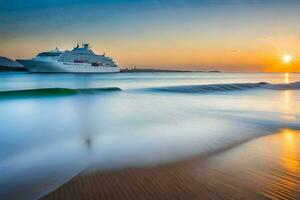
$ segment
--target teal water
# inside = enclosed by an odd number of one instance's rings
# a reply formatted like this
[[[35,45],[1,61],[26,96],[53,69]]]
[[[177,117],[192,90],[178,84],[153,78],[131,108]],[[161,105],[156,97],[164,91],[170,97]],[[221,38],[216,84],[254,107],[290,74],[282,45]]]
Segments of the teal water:
[[[246,140],[275,132],[284,128],[300,129],[300,82],[300,74],[294,73],[285,74],[279,73],[130,73],[90,75],[78,74],[41,74],[19,73],[0,73],[0,199],[35,199],[44,195],[66,182],[84,170],[105,170],[156,165],[206,154],[241,143]]]

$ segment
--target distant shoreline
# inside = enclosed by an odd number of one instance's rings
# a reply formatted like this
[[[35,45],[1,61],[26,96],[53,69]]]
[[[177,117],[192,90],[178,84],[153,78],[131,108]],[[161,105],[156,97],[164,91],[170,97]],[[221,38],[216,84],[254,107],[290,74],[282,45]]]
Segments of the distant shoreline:
[[[208,71],[196,70],[180,70],[162,69],[139,69],[133,68],[135,69],[121,69],[120,72],[123,73],[132,73],[149,72],[153,73],[158,72],[163,72],[176,73],[174,72],[181,73],[192,73],[196,72],[211,73],[221,73],[221,71],[215,70]],[[25,68],[21,67],[16,67],[0,66],[0,72],[5,72],[22,71],[29,71]]]
[[[39,199],[46,200],[54,200],[93,199],[128,200],[137,199],[150,200],[157,199],[164,200],[173,199],[169,197],[171,196],[175,199],[274,199],[278,197],[286,197],[289,199],[296,199],[298,193],[297,187],[292,187],[288,184],[283,185],[287,180],[293,183],[298,183],[298,171],[288,171],[294,168],[286,168],[282,167],[281,159],[292,159],[291,161],[296,163],[299,158],[299,151],[295,151],[295,157],[291,158],[289,154],[281,154],[286,150],[279,148],[287,144],[285,131],[260,137],[254,138],[218,151],[200,155],[180,161],[153,166],[139,167],[129,167],[125,169],[110,170],[104,171],[83,171],[62,186]],[[293,141],[299,141],[299,132],[294,131],[289,133],[293,136]],[[241,161],[247,152],[255,155],[250,159]],[[273,149],[273,151],[269,151],[265,149]],[[294,148],[298,147],[296,142]],[[260,166],[270,166],[263,168]],[[266,148],[257,148],[262,146]],[[297,165],[294,166],[296,170]]]
[[[177,70],[161,69],[139,69],[136,68],[132,69],[121,69],[120,73],[125,73],[142,72],[182,72],[180,73],[185,72],[202,72],[206,73],[204,72],[213,73],[221,73],[221,71],[215,70],[208,71],[196,70]]]

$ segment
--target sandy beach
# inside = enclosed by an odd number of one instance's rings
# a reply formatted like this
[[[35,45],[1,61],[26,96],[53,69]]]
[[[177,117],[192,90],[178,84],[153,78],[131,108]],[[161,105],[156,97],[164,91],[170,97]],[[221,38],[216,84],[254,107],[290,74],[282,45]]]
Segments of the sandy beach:
[[[300,200],[300,0],[42,0],[0,0],[0,173],[0,200],[232,200]]]
[[[6,73],[1,75],[2,96],[0,100],[1,125],[0,156],[0,199],[8,200],[59,199],[65,200],[74,199],[227,199],[299,199],[299,149],[300,111],[299,74],[272,74],[258,73],[254,74],[226,73],[121,73],[117,75],[93,75],[13,74]]]
[[[192,159],[175,163],[160,166],[144,168],[134,168],[116,171],[100,172],[90,173],[85,171],[42,199],[117,199],[208,199],[300,199],[300,132],[288,129],[284,129],[277,133],[259,138],[249,141],[225,151],[206,157],[196,157]]]

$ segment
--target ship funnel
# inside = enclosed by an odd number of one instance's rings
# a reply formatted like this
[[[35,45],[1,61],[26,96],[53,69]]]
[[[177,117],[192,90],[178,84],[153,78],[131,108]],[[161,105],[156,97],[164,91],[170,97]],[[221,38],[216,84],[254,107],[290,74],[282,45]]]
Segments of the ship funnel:
[[[84,49],[89,49],[89,43],[83,43],[82,45]]]

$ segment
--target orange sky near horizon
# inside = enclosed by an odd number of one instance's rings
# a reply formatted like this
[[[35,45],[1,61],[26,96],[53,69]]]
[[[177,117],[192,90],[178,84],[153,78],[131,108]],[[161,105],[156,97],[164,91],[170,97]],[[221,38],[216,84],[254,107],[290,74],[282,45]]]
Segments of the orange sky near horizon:
[[[190,42],[184,41],[175,43],[175,41],[164,42],[162,46],[160,43],[152,43],[147,41],[127,44],[114,42],[107,45],[103,42],[95,43],[91,44],[93,49],[96,53],[101,54],[105,51],[109,55],[115,58],[123,68],[129,67],[148,68],[176,69],[205,70],[243,71],[283,72],[300,72],[300,58],[299,54],[300,50],[296,44],[298,44],[295,37],[290,37],[286,36],[285,39],[277,38],[258,39],[242,43],[242,42],[233,44],[226,40],[220,41],[214,41],[211,45],[209,41],[199,41],[199,45],[194,45]],[[22,57],[29,58],[34,56],[41,51],[45,51],[56,48],[53,41],[50,45],[46,42],[40,42],[37,47],[28,45],[29,39],[19,40],[15,42],[20,46],[16,51],[13,44],[10,48],[8,43],[3,48],[7,51],[0,50],[0,55],[6,56],[14,59]],[[66,45],[62,40],[60,48],[65,49],[71,49],[74,45],[75,41],[66,43]],[[289,53],[293,58],[290,63],[283,63],[282,56]]]
[[[0,30],[0,56],[5,56],[13,59],[34,57],[37,53],[57,48],[63,49],[70,49],[78,43],[85,41],[89,42],[96,53],[101,54],[105,51],[107,55],[113,57],[123,69],[129,67],[186,70],[254,71],[273,72],[300,72],[300,29],[297,25],[299,15],[300,4],[235,3],[227,4],[211,4],[208,0],[201,4],[193,3],[188,3],[184,6],[173,6],[159,5],[153,8],[152,3],[145,3],[140,4],[109,4],[102,5],[94,4],[52,6],[43,10],[30,8],[13,11],[0,9],[0,23],[6,25],[5,29]],[[283,63],[282,58],[286,53],[293,57],[290,63]],[[72,20],[76,15],[78,20]]]

